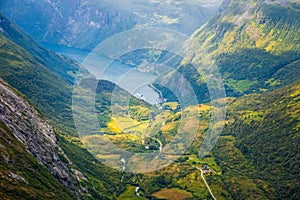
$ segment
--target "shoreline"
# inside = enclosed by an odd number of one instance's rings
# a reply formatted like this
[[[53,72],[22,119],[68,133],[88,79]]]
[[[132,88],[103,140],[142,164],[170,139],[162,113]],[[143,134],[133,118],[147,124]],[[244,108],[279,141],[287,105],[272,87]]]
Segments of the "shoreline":
[[[162,92],[156,88],[153,84],[153,83],[154,82],[148,84],[148,86],[156,92],[158,93],[159,97],[160,98],[164,97],[163,96]]]

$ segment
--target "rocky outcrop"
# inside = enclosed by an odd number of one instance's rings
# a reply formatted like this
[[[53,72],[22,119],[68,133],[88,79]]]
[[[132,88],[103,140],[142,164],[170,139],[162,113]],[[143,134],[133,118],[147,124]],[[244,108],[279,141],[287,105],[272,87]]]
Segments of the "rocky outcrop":
[[[67,187],[73,191],[77,191],[78,185],[75,175],[71,172],[71,163],[58,144],[58,142],[52,127],[33,106],[28,103],[21,94],[9,87],[4,81],[0,79],[0,121],[4,123],[11,130],[13,134],[25,147],[28,152],[36,158],[39,163],[45,166],[52,175]]]

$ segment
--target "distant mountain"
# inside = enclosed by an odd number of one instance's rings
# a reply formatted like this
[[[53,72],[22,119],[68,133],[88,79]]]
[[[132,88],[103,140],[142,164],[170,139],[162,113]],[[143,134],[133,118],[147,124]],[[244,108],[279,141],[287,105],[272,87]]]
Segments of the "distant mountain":
[[[120,32],[131,29],[135,27],[152,26],[174,29],[187,34],[191,34],[215,14],[218,6],[218,1],[213,1],[206,3],[201,0],[189,1],[180,1],[176,0],[168,1],[152,1],[148,0],[142,1],[134,1],[130,0],[122,1],[110,1],[106,0],[102,1],[92,0],[74,0],[70,1],[54,0],[49,1],[43,0],[35,0],[31,1],[23,0],[5,0],[0,2],[0,11],[2,12],[38,41],[75,47],[88,50],[92,49],[105,39]]]
[[[246,94],[271,90],[284,86],[300,79],[300,44],[299,40],[300,36],[300,23],[298,19],[300,18],[300,6],[299,1],[269,1],[265,0],[257,1],[231,0],[226,0],[220,7],[217,15],[205,25],[195,32],[192,40],[185,45],[189,52],[187,58],[198,67],[210,76],[209,64],[214,63],[218,68],[224,80],[225,87],[228,96],[240,96]],[[208,96],[205,97],[208,91],[203,89],[203,81],[201,81],[201,75],[189,74],[192,70],[187,65],[184,70],[180,69],[193,85],[195,90],[202,101],[209,101]]]
[[[169,1],[158,0],[154,1],[150,0],[137,1],[131,0],[123,0],[122,3],[117,0],[103,0],[106,1],[108,5],[133,13],[136,17],[137,23],[136,27],[148,27],[150,26],[167,28],[175,30],[190,35],[197,29],[215,15],[217,9],[221,2],[220,0],[213,0],[209,1],[205,0],[192,0],[188,1],[176,0],[167,0]]]
[[[66,1],[58,0],[44,1],[37,0],[31,1],[21,0],[5,1],[0,2],[0,10],[15,22],[38,41],[40,41],[71,46],[83,49],[93,49],[93,47],[106,38],[122,31],[132,28],[136,23],[134,16],[122,11],[115,9],[97,1],[78,0]]]
[[[0,190],[1,198],[10,199],[30,199],[38,197],[42,199],[55,199],[59,198],[74,199],[78,190],[78,183],[74,174],[71,170],[71,162],[59,146],[53,129],[35,108],[27,102],[21,94],[17,92],[9,86],[2,80],[0,80],[0,130],[1,134],[0,143],[1,154],[0,161],[1,167],[0,172],[1,176],[0,183]],[[72,189],[72,193],[68,190]]]

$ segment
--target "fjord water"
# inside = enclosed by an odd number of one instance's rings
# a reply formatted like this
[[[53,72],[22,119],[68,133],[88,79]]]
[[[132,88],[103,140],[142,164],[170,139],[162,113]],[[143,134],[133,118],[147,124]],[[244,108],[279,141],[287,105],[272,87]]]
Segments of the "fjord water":
[[[106,65],[112,61],[108,58],[97,54],[97,61],[89,60],[93,66],[98,66],[94,69],[88,71],[95,75],[97,73],[102,72],[101,79],[110,81],[116,84],[131,93],[132,95],[141,94],[147,102],[151,104],[155,104],[160,95],[152,88],[148,85],[155,80],[156,76],[154,74],[141,72],[137,70],[137,68],[122,63],[117,61],[113,61],[108,68]],[[65,46],[46,43],[42,43],[42,46],[55,52],[61,54],[78,62],[82,64],[91,52],[74,48]],[[89,66],[88,69],[92,69]],[[100,77],[97,74],[96,77]]]

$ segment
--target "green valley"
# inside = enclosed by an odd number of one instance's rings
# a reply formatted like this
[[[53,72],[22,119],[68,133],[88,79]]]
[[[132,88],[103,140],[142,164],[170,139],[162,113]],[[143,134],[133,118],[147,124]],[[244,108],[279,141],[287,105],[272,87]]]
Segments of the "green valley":
[[[161,75],[146,86],[159,94],[156,104],[149,104],[140,93],[131,93],[110,80],[98,80],[88,67],[65,56],[43,48],[36,40],[50,42],[89,49],[109,36],[134,27],[139,30],[148,25],[180,29],[188,12],[195,17],[203,15],[200,11],[207,8],[205,18],[199,20],[199,24],[203,24],[215,9],[216,1],[209,3],[203,0],[188,2],[173,0],[164,2],[157,0],[137,3],[139,9],[148,5],[146,14],[140,10],[130,13],[134,1],[128,0],[128,7],[121,5],[113,9],[114,1],[107,5],[104,1],[99,3],[100,10],[90,6],[94,1],[72,0],[74,10],[67,10],[68,1],[53,0],[39,3],[20,1],[11,1],[16,7],[1,7],[9,5],[9,1],[0,2],[0,12],[2,8],[11,15],[18,11],[12,19],[23,26],[33,28],[30,36],[4,15],[0,13],[0,185],[0,199],[92,199],[114,200],[145,199],[194,200],[199,199],[250,200],[255,199],[300,200],[300,42],[300,2],[296,0],[224,0],[215,15],[191,35],[182,48],[186,54],[184,58],[166,50],[157,48],[135,49],[129,45],[122,55],[112,61],[130,66],[124,75],[130,74],[132,68],[142,73]],[[115,41],[108,52],[113,52],[118,44],[125,41]],[[92,64],[105,66],[107,57]],[[20,19],[30,11],[28,5],[34,5],[32,14]],[[225,87],[226,95],[217,93],[218,89]],[[134,34],[125,40],[138,40]],[[162,9],[175,7],[181,8],[175,11]],[[57,32],[52,29],[54,25],[59,26]],[[72,18],[83,16],[78,22]],[[120,76],[113,69],[111,75]],[[96,22],[102,23],[103,27],[97,26]],[[27,18],[34,20],[31,25]],[[157,10],[151,10],[156,4]],[[78,31],[87,26],[84,31]]]

